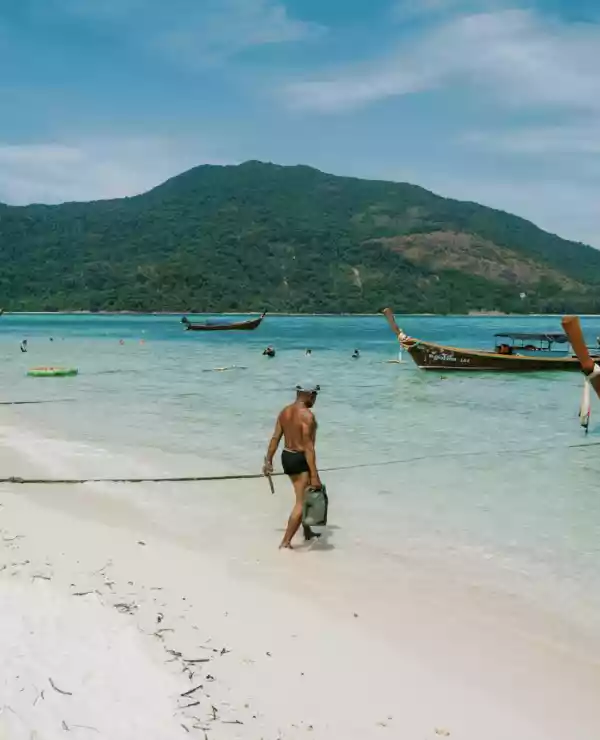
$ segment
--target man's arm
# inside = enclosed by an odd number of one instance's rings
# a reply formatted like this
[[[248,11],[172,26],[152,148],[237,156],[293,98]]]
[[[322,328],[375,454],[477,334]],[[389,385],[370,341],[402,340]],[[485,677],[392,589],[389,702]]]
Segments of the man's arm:
[[[316,488],[321,488],[322,485],[317,468],[315,445],[316,422],[312,413],[308,412],[306,418],[303,422],[302,426],[303,440],[303,448],[309,469],[310,479],[310,485]]]
[[[273,459],[283,435],[283,429],[280,420],[278,416],[274,432],[269,442],[269,443],[263,466],[263,474],[267,475],[273,472]]]

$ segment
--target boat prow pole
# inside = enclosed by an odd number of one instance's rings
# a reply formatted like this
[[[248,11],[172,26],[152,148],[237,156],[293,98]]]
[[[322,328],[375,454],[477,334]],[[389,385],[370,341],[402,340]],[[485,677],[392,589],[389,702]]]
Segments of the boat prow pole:
[[[394,334],[399,338],[403,333],[401,329],[398,326],[395,319],[394,314],[391,308],[387,307],[382,310],[383,315],[385,316],[388,323]]]
[[[600,369],[590,355],[584,338],[579,319],[577,316],[565,316],[561,323],[576,356],[580,363],[583,372],[587,377],[599,398],[600,398]]]
[[[385,316],[388,323],[393,332],[396,336],[400,344],[400,349],[398,354],[398,358],[397,362],[402,363],[402,350],[405,346],[403,341],[407,338],[404,332],[397,325],[393,311],[388,307],[382,310],[383,315]]]

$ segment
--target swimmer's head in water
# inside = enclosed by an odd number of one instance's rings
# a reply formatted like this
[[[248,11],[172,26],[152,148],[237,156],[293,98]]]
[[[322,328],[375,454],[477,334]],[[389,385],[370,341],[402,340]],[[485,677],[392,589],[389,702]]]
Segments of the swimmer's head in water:
[[[300,400],[309,408],[315,404],[320,389],[320,385],[310,384],[299,384],[296,386],[297,398]]]

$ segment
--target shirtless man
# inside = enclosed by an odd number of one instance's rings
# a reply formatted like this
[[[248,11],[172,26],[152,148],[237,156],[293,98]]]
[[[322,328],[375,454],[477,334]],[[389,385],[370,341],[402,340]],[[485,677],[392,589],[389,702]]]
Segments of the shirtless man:
[[[320,388],[316,386],[296,386],[297,397],[295,402],[285,407],[278,416],[274,432],[269,444],[263,467],[263,475],[270,475],[273,471],[273,458],[283,436],[285,445],[281,458],[284,472],[289,476],[293,486],[296,499],[280,548],[292,549],[291,542],[301,523],[305,491],[308,486],[318,488],[322,486],[317,469],[315,450],[317,423],[312,411]],[[307,526],[303,526],[305,540],[311,540],[318,536]]]

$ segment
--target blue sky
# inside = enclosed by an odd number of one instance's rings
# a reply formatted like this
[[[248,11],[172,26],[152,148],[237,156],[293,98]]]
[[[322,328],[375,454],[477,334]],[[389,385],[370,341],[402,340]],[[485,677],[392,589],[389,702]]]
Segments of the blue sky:
[[[523,215],[550,230],[600,247],[600,0],[166,0],[21,0],[2,3],[0,18],[0,200],[8,203],[54,202],[112,197],[140,192],[185,169],[201,163],[235,163],[255,158],[286,164],[305,163],[333,173],[414,182],[447,196],[476,201]]]

